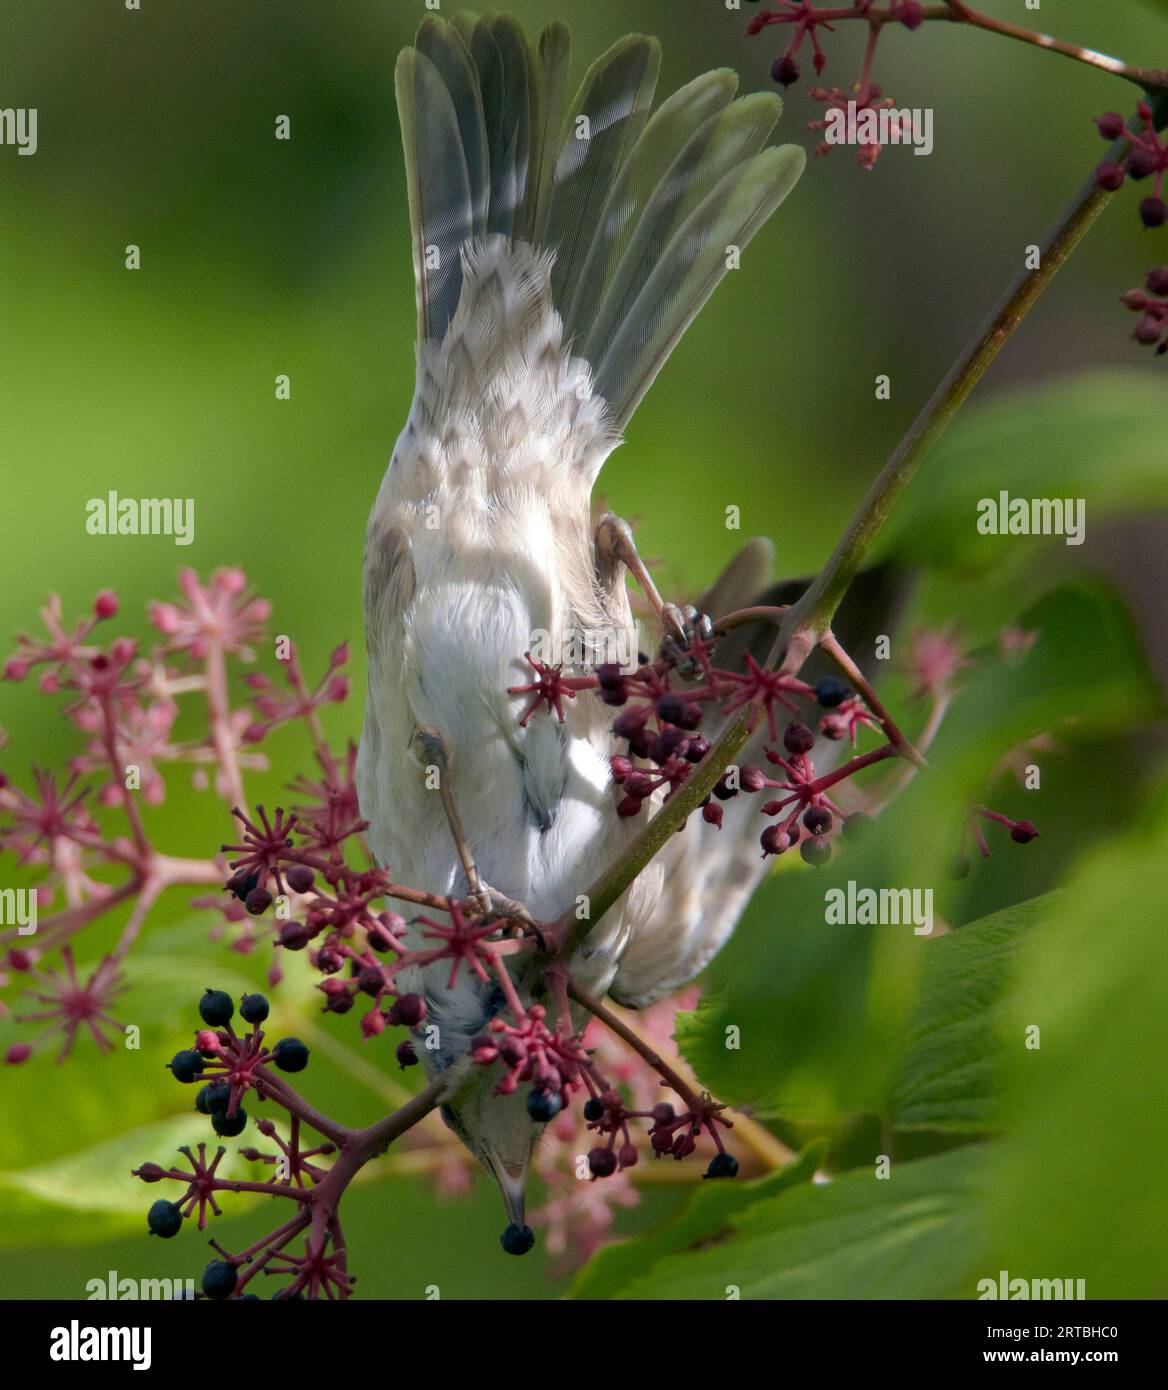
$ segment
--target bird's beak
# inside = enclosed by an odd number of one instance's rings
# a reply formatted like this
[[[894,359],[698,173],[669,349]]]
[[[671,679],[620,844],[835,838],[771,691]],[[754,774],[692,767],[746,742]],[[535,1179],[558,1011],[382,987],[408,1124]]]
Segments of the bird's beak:
[[[526,1162],[517,1164],[507,1162],[493,1155],[488,1155],[489,1165],[499,1187],[511,1222],[520,1227],[525,1226],[525,1196]]]

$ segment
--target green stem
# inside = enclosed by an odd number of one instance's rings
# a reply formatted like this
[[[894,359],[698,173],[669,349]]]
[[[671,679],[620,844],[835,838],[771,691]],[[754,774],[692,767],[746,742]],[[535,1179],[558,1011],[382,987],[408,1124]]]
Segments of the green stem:
[[[828,631],[837,608],[861,568],[872,545],[923,461],[997,356],[1114,195],[1097,187],[1093,176],[1062,215],[1041,248],[1038,267],[1021,272],[921,410],[871,486],[828,563],[802,597],[789,609],[784,626],[787,637],[797,630],[806,630],[818,637]],[[1125,146],[1118,141],[1111,154],[1119,158]]]

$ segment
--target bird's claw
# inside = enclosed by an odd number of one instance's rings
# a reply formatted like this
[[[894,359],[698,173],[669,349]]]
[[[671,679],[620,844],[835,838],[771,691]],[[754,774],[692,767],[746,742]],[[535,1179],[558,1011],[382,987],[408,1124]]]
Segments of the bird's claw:
[[[660,651],[662,656],[684,679],[695,679],[701,675],[701,666],[692,650],[695,638],[707,646],[713,643],[715,635],[713,622],[710,616],[701,612],[692,604],[681,605],[666,603],[662,611],[662,620],[665,630]]]

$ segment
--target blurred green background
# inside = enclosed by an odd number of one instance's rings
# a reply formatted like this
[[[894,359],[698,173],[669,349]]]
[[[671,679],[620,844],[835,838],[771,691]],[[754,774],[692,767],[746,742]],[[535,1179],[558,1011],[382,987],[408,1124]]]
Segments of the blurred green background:
[[[0,632],[26,627],[50,589],[79,614],[106,584],[120,591],[127,628],[150,597],[169,597],[178,565],[242,564],[313,671],[341,638],[354,641],[356,694],[329,729],[357,737],[362,703],[360,572],[364,521],[412,394],[413,288],[391,70],[424,10],[402,0],[144,2],[141,12],[59,0],[5,0],[1,104],[39,108],[39,149],[32,159],[0,148],[0,412],[5,560]],[[708,306],[645,401],[600,484],[609,505],[631,519],[666,591],[697,590],[742,540],[722,525],[727,504],[741,507],[743,533],[774,536],[782,573],[805,573],[821,565],[866,485],[965,341],[1101,154],[1091,116],[1132,103],[1125,85],[1023,46],[941,25],[886,35],[877,75],[899,104],[935,108],[935,152],[925,160],[893,149],[866,175],[845,149],[811,162],[803,181]],[[1163,674],[1162,616],[1148,598],[1163,581],[1165,368],[1134,347],[1118,296],[1168,257],[1168,243],[1142,231],[1125,189],[978,389],[976,417],[924,474],[894,540],[897,550],[938,570],[917,601],[921,617],[961,620],[971,640],[984,641],[1057,581],[1104,574],[1105,626],[1114,631],[1114,689],[1044,782],[1042,853],[1001,854],[949,907],[964,922],[1082,876],[1107,883],[1079,854],[1143,821],[1160,755],[1153,693],[1126,621],[1146,630],[1152,670]],[[497,1250],[497,1196],[481,1184],[473,1197],[440,1204],[410,1178],[364,1184],[349,1198],[347,1224],[364,1295],[417,1298],[433,1282],[449,1297],[541,1297],[553,1290],[542,1258],[495,1262],[485,1290],[479,1253]],[[784,1046],[806,1054],[769,1097],[776,1129],[792,1141],[830,1131],[844,1163],[853,1116],[873,1113],[872,1094],[836,1085],[868,1043],[839,999],[852,997],[880,1036],[902,964],[876,966],[865,953],[851,967],[829,953],[790,967]],[[182,1102],[132,1055],[96,1062],[84,1046],[81,1060],[58,1072],[45,1057],[1,1078],[0,1170],[19,1171],[182,1112]],[[189,1274],[200,1256],[168,1245],[166,1269],[124,1216],[104,1222],[62,1176],[50,1193],[15,1195],[0,1214],[0,1295],[77,1297],[93,1273]],[[532,28],[560,15],[572,24],[576,71],[631,27],[659,35],[664,46],[662,93],[714,65],[739,69],[744,91],[767,87],[776,31],[746,41],[745,17],[710,0],[515,0],[508,8]],[[1042,495],[1087,495],[1089,543],[1082,552],[990,549],[949,562],[973,530],[937,541],[969,500],[945,491],[955,474],[1020,491],[1031,464],[1047,469]],[[264,961],[223,958],[177,896],[159,917],[144,954],[158,953],[139,1016],[160,1059],[186,1034],[190,985],[262,976]],[[1168,62],[1163,5],[1057,0],[1039,16],[1054,33],[1152,65]],[[86,535],[85,501],[113,489],[125,496],[194,496],[196,542]],[[76,750],[70,730],[31,685],[0,687],[7,771],[62,761]],[[160,843],[195,854],[224,837],[218,805],[175,782],[151,821]],[[339,1058],[320,1058],[311,1093],[347,1119],[372,1120],[383,1100]],[[1162,1292],[1164,1273],[1149,1252],[1146,1266],[1107,1256],[1095,1292]],[[1012,726],[1008,691],[991,690],[969,706],[990,723],[983,753],[1043,726]],[[1017,1205],[1045,1170],[1021,1136],[1015,1164],[993,1189]],[[827,80],[846,84],[858,66],[862,36],[845,29],[830,38]],[[284,760],[253,794],[272,796],[308,759],[291,733],[271,746]],[[801,86],[789,94],[780,135],[812,146],[804,124],[820,112]],[[671,1188],[618,1219],[622,1232],[652,1223],[680,1200]],[[267,1228],[256,1209],[223,1222],[229,1245]],[[1050,628],[1074,646],[1083,615],[1073,607],[1056,610]],[[1057,667],[1078,699],[1094,682],[1070,660]],[[1092,1094],[1127,1112],[1106,1075]],[[1164,947],[1142,937],[1110,947],[1123,953]],[[141,246],[142,270],[123,268],[126,244]],[[291,375],[291,401],[274,399],[276,374]],[[291,116],[292,140],[273,139],[276,115]],[[892,376],[892,400],[874,399],[878,373]],[[1150,1120],[1145,1155],[1165,1137]],[[918,1292],[951,1290],[943,1273]],[[357,1048],[351,1018],[335,1031]],[[932,815],[917,788],[916,823]]]

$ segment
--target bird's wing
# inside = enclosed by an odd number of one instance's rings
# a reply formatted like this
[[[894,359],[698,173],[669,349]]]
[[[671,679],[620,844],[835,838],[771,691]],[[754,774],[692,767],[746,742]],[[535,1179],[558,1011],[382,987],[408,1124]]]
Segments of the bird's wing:
[[[637,924],[609,992],[618,1002],[641,1009],[694,978],[723,946],[742,914],[767,866],[758,842],[762,823],[753,797],[729,801],[721,830],[696,816],[659,856],[662,889],[651,913]],[[849,592],[832,627],[845,648],[863,656],[871,651],[876,635],[889,631],[908,589],[904,573],[884,566],[861,574]],[[699,606],[714,615],[752,604],[778,605],[792,603],[807,587],[808,580],[782,581],[760,593],[769,567],[770,544],[754,540],[741,550]],[[716,652],[717,665],[740,670],[747,650],[761,663],[773,644],[775,630],[768,625],[755,625],[729,633]],[[748,741],[738,759],[740,765],[761,762],[767,736],[765,722]],[[820,739],[815,750],[817,768],[827,770],[841,747]],[[812,682],[832,669],[818,652],[805,665],[802,677]]]
[[[552,255],[553,306],[563,322],[565,343],[588,364],[597,392],[605,398],[612,434],[619,434],[683,333],[741,252],[798,180],[806,159],[799,146],[767,147],[783,105],[776,93],[761,93],[734,100],[738,78],[726,68],[701,75],[652,110],[660,62],[658,41],[636,33],[618,41],[592,64],[573,100],[566,102],[570,40],[563,24],[552,24],[532,46],[513,18],[460,15],[451,23],[428,17],[399,59],[396,82],[409,193],[420,345],[441,346],[459,304],[468,253],[485,240],[501,237]]]

